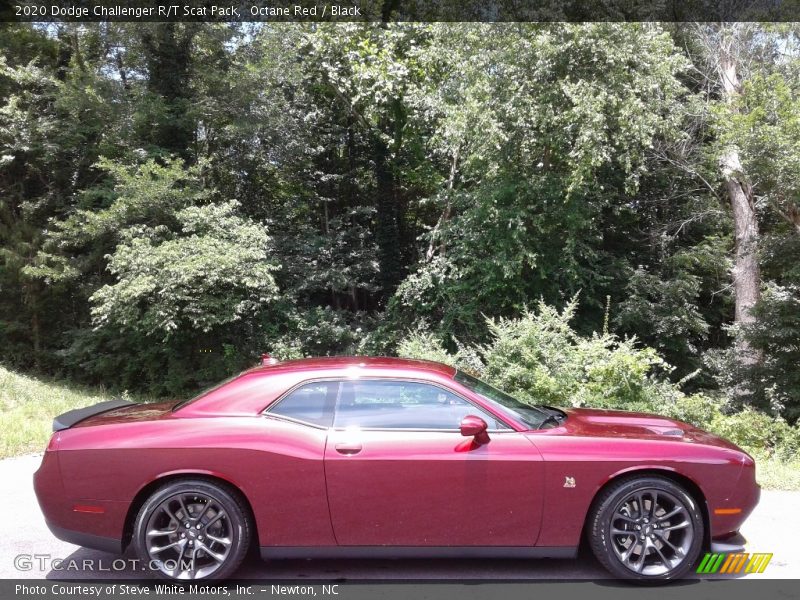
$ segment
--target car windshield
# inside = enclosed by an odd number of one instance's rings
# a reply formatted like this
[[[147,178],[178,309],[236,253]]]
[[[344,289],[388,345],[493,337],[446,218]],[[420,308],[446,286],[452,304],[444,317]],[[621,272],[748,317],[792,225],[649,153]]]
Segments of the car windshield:
[[[500,412],[522,422],[533,429],[539,429],[554,416],[550,410],[525,404],[502,391],[484,382],[461,371],[457,371],[454,377],[455,380],[480,396]]]

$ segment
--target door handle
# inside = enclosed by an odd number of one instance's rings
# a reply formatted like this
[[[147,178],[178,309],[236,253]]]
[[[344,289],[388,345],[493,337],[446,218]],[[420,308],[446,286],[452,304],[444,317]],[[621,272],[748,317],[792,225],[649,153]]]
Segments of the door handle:
[[[361,443],[353,442],[346,443],[339,443],[335,444],[335,448],[338,453],[345,455],[353,455],[357,454],[362,451],[363,447]]]

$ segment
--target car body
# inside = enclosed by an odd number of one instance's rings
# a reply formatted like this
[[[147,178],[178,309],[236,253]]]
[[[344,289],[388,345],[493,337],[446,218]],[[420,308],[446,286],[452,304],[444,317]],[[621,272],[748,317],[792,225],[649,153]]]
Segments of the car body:
[[[656,549],[635,551],[636,536],[650,513],[668,517],[674,506],[692,511],[690,525],[674,525],[694,533],[675,557],[699,552],[700,545],[733,550],[743,543],[738,530],[759,499],[753,459],[735,445],[688,424],[654,415],[591,409],[509,409],[490,397],[496,391],[447,365],[406,359],[353,357],[295,360],[253,368],[186,403],[108,404],[60,417],[35,479],[35,491],[50,530],[62,540],[121,554],[131,544],[147,555],[149,535],[165,535],[157,552],[168,543],[183,552],[186,535],[195,536],[191,516],[201,526],[200,509],[217,515],[217,526],[235,511],[249,530],[236,529],[248,543],[257,543],[264,558],[301,557],[459,556],[574,557],[592,517],[602,521],[599,503],[625,483],[651,481],[642,500],[640,484],[626,502],[611,508],[627,533],[618,535],[617,555],[645,556],[633,578],[668,578],[684,574],[686,569],[651,570]],[[195,495],[196,508],[182,506],[193,497],[177,495],[160,512],[147,506],[157,493],[180,483],[183,495],[198,480],[223,491],[225,497]],[[203,572],[159,570],[166,577],[186,578],[224,575],[210,566]],[[544,423],[533,426],[532,410],[540,410]]]

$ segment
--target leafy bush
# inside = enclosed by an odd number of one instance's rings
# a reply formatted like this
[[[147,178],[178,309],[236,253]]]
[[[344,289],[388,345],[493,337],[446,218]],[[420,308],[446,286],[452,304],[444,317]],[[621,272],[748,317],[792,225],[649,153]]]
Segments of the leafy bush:
[[[776,447],[782,429],[781,425],[786,425],[782,421],[778,421],[765,414],[746,407],[741,412],[730,415],[719,414],[714,416],[708,428],[714,433],[729,440],[734,443],[745,448],[764,449],[770,450]]]
[[[216,327],[229,324],[257,313],[276,296],[277,289],[272,273],[277,268],[269,262],[270,250],[269,239],[263,227],[236,214],[239,202],[229,201],[224,203],[188,207],[177,212],[176,217],[180,225],[181,233],[171,232],[165,227],[135,226],[122,233],[122,241],[110,257],[108,270],[116,276],[116,281],[103,287],[92,295],[92,315],[97,325],[111,324],[146,334],[161,334],[167,337],[179,329],[193,329],[207,332]]]
[[[317,307],[302,311],[294,310],[276,311],[275,321],[282,321],[280,334],[267,334],[262,345],[274,356],[282,360],[313,356],[371,354],[362,350],[365,340],[365,332],[374,328],[374,321],[365,313],[353,313],[334,309]]]
[[[572,300],[561,312],[541,301],[535,311],[526,310],[519,319],[486,319],[491,338],[487,345],[465,346],[455,342],[458,349],[455,353],[448,352],[444,341],[430,333],[418,329],[399,344],[400,355],[444,362],[473,372],[525,401],[544,404],[640,407],[672,399],[679,394],[677,388],[656,377],[656,373],[668,373],[671,368],[652,348],[638,348],[634,338],[622,339],[608,333],[583,338],[571,328],[570,323],[577,308],[577,300]]]
[[[723,402],[717,397],[713,397],[703,394],[695,394],[686,396],[681,395],[672,402],[664,404],[656,408],[660,414],[703,428],[708,428],[714,418],[722,415]]]
[[[433,361],[447,364],[479,377],[484,377],[485,366],[477,352],[473,349],[465,347],[456,341],[457,349],[455,353],[448,352],[441,339],[431,333],[418,329],[407,336],[401,341],[398,347],[398,355],[407,357]]]
[[[730,414],[730,407],[720,396],[714,397],[703,394],[684,395],[680,394],[674,401],[648,408],[654,412],[686,422],[716,434],[732,442],[753,454],[765,457],[789,460],[800,457],[800,428],[790,425],[781,418],[776,418],[747,406],[740,411]]]
[[[444,347],[442,341],[432,333],[421,331],[415,331],[402,340],[398,348],[398,354],[401,356],[433,361],[460,368],[462,367],[461,361],[459,356],[448,352]]]

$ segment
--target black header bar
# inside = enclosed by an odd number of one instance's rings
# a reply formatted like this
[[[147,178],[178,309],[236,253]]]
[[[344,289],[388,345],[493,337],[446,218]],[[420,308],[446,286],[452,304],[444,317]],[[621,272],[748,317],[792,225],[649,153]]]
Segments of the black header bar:
[[[49,0],[29,1],[3,0],[0,9],[0,21],[9,22],[343,22],[673,22],[733,22],[742,21],[785,22],[800,21],[800,0],[267,0],[238,1],[234,0],[203,0],[196,2],[182,2],[178,0]]]

